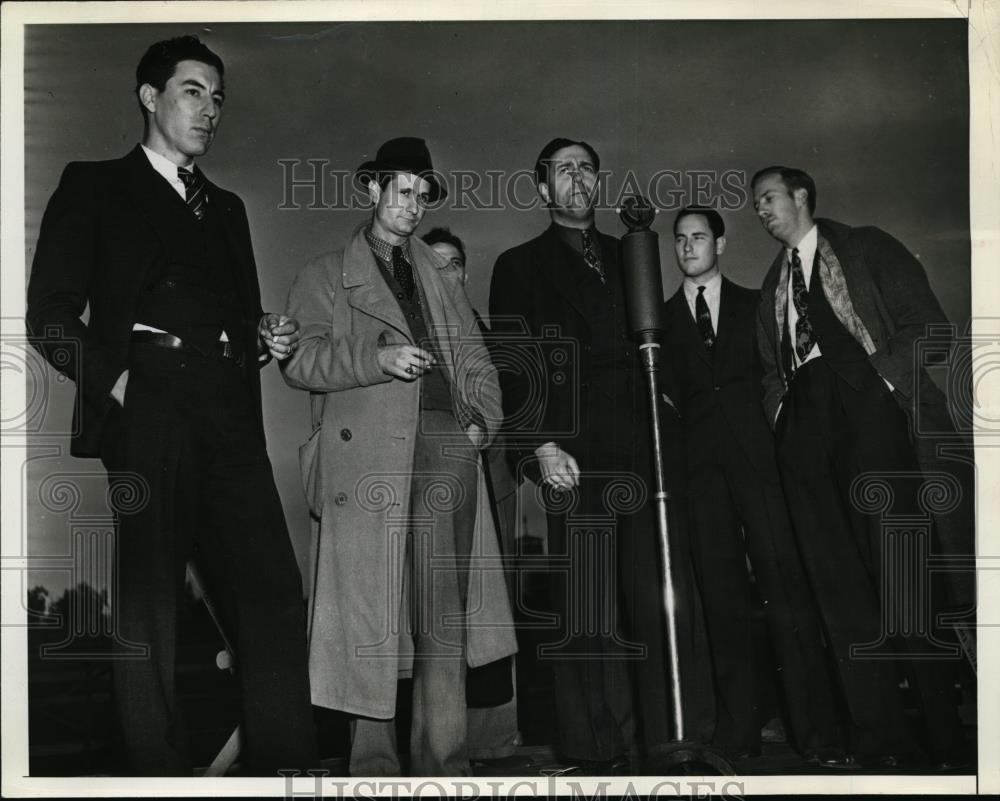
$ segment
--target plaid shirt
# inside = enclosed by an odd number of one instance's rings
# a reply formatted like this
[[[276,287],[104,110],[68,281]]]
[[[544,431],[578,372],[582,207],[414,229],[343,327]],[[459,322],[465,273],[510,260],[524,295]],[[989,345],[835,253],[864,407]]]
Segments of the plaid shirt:
[[[378,237],[374,234],[369,226],[365,231],[365,237],[374,255],[387,266],[391,268],[392,264],[392,251],[393,245]],[[412,266],[413,263],[410,254],[409,239],[401,246],[403,258]]]

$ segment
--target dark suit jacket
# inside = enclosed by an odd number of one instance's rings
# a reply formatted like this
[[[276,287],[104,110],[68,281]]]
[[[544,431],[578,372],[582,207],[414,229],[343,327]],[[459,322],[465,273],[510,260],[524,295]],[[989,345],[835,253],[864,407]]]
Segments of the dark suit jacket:
[[[164,234],[155,210],[157,202],[165,202],[162,192],[175,192],[151,166],[141,147],[137,146],[123,158],[100,162],[74,162],[67,165],[43,217],[28,290],[26,322],[30,339],[53,366],[76,382],[77,389],[71,450],[75,456],[98,456],[103,424],[114,402],[109,393],[128,363],[129,341],[137,304],[147,271],[165,255]],[[207,182],[208,201],[223,211],[224,227],[238,273],[238,290],[245,323],[241,332],[228,332],[231,339],[243,337],[262,436],[259,375],[253,363],[257,348],[256,327],[262,313],[258,281],[244,204],[236,195]],[[89,320],[85,324],[80,318],[89,306]]]
[[[552,225],[539,236],[501,254],[493,270],[490,297],[491,351],[500,376],[508,444],[512,467],[521,466],[533,480],[539,478],[534,449],[547,442],[554,442],[572,455],[576,449],[572,443],[589,434],[581,401],[590,386],[593,337],[587,314],[593,303],[591,278],[574,263],[581,258],[564,243]],[[599,232],[603,260],[608,271],[618,271],[620,241]]]
[[[895,387],[894,395],[902,408],[911,414],[916,403],[943,408],[946,399],[924,369],[914,370],[915,342],[927,334],[927,325],[949,323],[929,284],[923,267],[899,241],[876,227],[853,228],[831,220],[817,219],[819,234],[829,242],[841,265],[854,309],[869,332],[876,350],[868,358],[874,369]],[[772,425],[787,383],[780,351],[779,327],[785,322],[776,319],[775,295],[784,253],[783,248],[774,260],[762,286],[757,322],[760,355],[763,366],[764,405],[768,421]]]
[[[752,464],[767,475],[775,472],[773,439],[760,403],[760,370],[754,338],[754,328],[760,292],[745,288],[723,277],[722,281],[716,342],[711,353],[705,346],[684,295],[683,286],[665,303],[666,334],[663,349],[665,365],[669,371],[665,382],[683,420],[687,440],[694,446],[699,441],[713,441],[720,415],[724,417],[735,437],[734,446],[741,448]]]

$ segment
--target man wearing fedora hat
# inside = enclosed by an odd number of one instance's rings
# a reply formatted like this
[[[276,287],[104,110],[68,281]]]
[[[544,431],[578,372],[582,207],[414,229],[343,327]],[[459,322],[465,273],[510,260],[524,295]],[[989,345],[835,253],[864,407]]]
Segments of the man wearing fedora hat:
[[[314,704],[352,714],[351,775],[399,775],[394,723],[397,677],[413,672],[413,705],[410,753],[412,775],[468,775],[465,683],[467,670],[508,656],[516,650],[511,615],[479,451],[491,442],[501,419],[499,384],[460,279],[430,247],[414,236],[428,205],[447,196],[423,139],[401,138],[387,142],[357,170],[356,181],[366,188],[375,207],[370,220],[358,226],[342,249],[313,258],[294,282],[287,306],[302,325],[298,351],[283,366],[287,383],[311,392],[314,434],[318,439],[315,492],[310,506],[318,520],[309,621],[310,671]]]

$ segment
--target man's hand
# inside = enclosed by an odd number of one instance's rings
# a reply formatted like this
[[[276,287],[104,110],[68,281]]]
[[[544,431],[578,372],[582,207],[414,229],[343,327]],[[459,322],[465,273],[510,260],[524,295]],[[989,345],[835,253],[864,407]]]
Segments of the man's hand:
[[[261,319],[258,328],[258,334],[262,349],[268,351],[274,359],[279,360],[287,359],[295,351],[300,336],[299,331],[299,324],[296,319],[273,313],[265,313]]]
[[[435,363],[433,356],[421,348],[407,344],[382,346],[378,348],[377,355],[378,363],[383,373],[407,381],[412,381],[428,372]]]
[[[554,443],[550,442],[536,448],[535,453],[538,458],[543,483],[562,491],[571,489],[579,485],[580,470],[575,459]]]
[[[118,403],[120,407],[124,407],[124,402],[126,387],[128,381],[129,373],[127,368],[118,378],[110,393],[112,398]]]

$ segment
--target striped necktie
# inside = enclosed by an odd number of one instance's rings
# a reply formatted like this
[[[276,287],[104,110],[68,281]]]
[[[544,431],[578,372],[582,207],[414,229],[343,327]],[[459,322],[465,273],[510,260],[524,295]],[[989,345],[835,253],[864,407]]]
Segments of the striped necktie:
[[[206,183],[202,175],[184,167],[177,167],[178,177],[185,186],[186,200],[187,205],[199,221],[204,218],[207,204]]]

